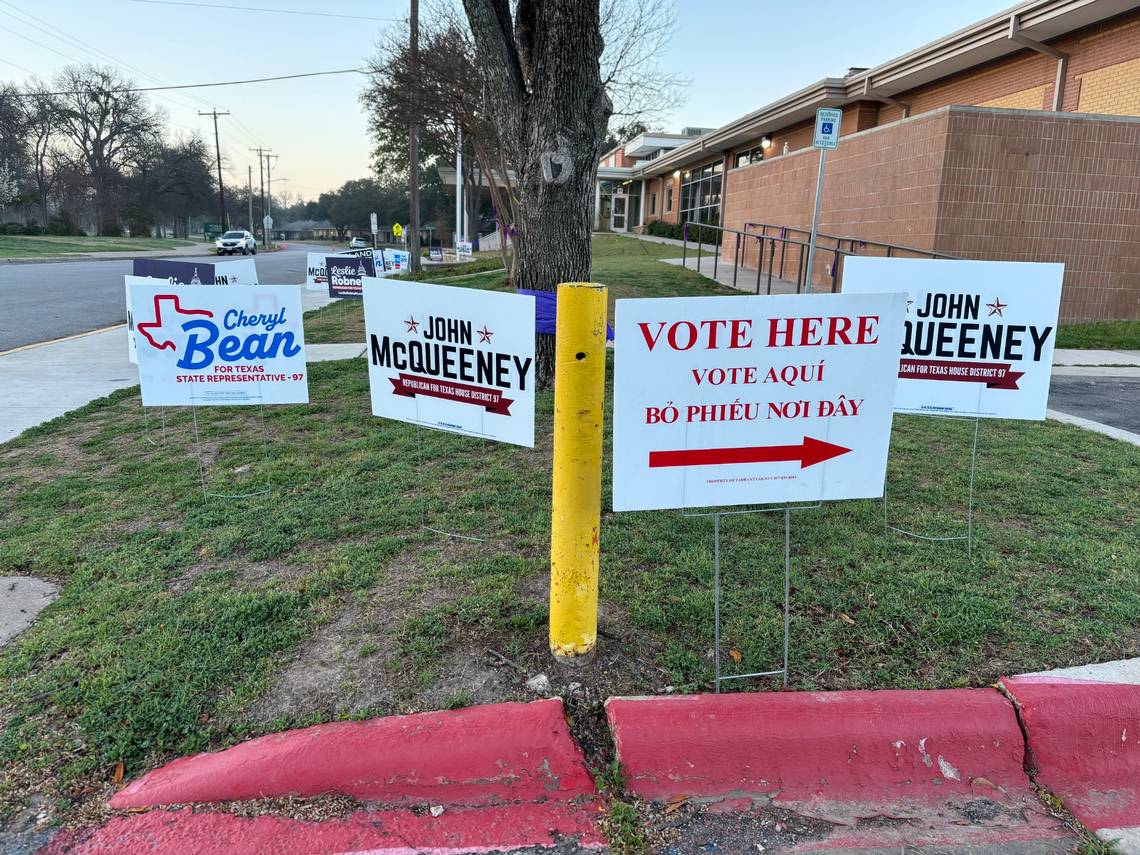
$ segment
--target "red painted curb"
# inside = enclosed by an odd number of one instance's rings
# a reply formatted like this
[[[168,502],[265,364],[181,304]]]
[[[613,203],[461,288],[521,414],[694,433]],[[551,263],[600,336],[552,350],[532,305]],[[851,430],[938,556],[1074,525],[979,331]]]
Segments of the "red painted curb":
[[[1094,830],[1140,828],[1140,686],[1082,681],[1055,681],[1040,677],[1003,678],[1002,683],[1018,704],[1038,782],[1061,798],[1066,807],[1086,826]]]
[[[582,848],[601,849],[605,843],[592,822],[598,806],[545,803],[446,811],[439,817],[402,810],[362,813],[323,822],[306,822],[272,816],[245,818],[223,813],[161,810],[114,818],[93,832],[62,832],[37,855],[152,855],[157,852],[167,855],[369,855],[457,855],[461,853],[501,852],[524,847],[553,846],[561,836],[576,839]]]
[[[872,691],[706,695],[663,698],[613,698],[605,706],[629,789],[643,797],[660,801],[676,795],[770,799],[779,804],[824,815],[863,811],[868,804],[933,805],[958,796],[1003,801],[1028,795],[1029,783],[1022,766],[1024,742],[1011,704],[996,691],[965,689],[929,691]]]
[[[501,801],[533,801],[551,798],[565,799],[596,792],[580,750],[569,734],[560,698],[526,703],[507,703],[354,722],[340,722],[264,736],[219,752],[178,759],[140,778],[114,796],[109,804],[117,809],[197,802],[234,801],[288,795],[307,797],[334,792],[363,800],[399,804],[478,805]]]

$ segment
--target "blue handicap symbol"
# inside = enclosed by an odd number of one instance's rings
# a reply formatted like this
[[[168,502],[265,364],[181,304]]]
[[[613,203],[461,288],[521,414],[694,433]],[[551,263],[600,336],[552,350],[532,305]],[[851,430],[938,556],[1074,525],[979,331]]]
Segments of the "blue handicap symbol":
[[[833,122],[821,122],[821,135],[831,135],[833,132]]]

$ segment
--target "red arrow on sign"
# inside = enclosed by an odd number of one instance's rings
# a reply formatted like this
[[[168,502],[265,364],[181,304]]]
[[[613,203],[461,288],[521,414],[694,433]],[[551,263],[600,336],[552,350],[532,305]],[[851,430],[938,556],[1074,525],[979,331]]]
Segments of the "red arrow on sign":
[[[650,451],[649,456],[649,468],[794,461],[799,461],[802,469],[850,452],[849,448],[805,436],[801,444],[787,445],[664,451]]]

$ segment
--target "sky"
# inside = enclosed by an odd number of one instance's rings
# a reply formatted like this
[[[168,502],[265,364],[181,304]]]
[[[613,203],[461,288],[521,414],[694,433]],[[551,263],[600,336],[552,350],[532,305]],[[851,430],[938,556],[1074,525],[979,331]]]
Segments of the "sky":
[[[387,29],[404,26],[409,0],[183,0],[177,3],[127,0],[0,0],[0,79],[21,82],[32,72],[47,79],[64,66],[82,60],[114,65],[143,85],[198,83],[362,67]],[[842,76],[850,66],[873,66],[1006,8],[1009,0],[957,0],[953,4],[907,0],[796,0],[677,0],[677,29],[659,67],[690,79],[683,103],[655,124],[674,133],[686,126],[717,127],[826,76]],[[218,119],[225,182],[245,182],[251,165],[255,185],[259,182],[256,146],[273,150],[273,192],[310,199],[351,179],[370,175],[369,148],[365,118],[357,97],[365,78],[356,74],[152,94],[155,103],[167,111],[173,134],[196,132],[213,143],[213,120],[196,115],[214,109],[232,113]]]

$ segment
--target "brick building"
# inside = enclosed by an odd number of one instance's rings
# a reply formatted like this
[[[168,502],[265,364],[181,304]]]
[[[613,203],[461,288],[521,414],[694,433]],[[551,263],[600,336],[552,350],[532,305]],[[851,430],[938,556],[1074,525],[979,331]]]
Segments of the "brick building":
[[[787,234],[810,226],[819,155],[810,145],[815,109],[834,106],[843,110],[841,147],[828,157],[819,231],[836,237],[817,256],[812,276],[817,285],[829,286],[841,272],[843,252],[879,253],[888,244],[968,258],[1063,262],[1067,265],[1061,317],[1070,320],[1140,317],[1140,3],[1123,0],[1031,0],[871,69],[852,69],[843,78],[827,78],[697,137],[644,134],[606,154],[599,167],[597,227],[641,231],[652,221],[704,223],[723,227],[723,253],[754,269],[767,244],[756,234]]]

